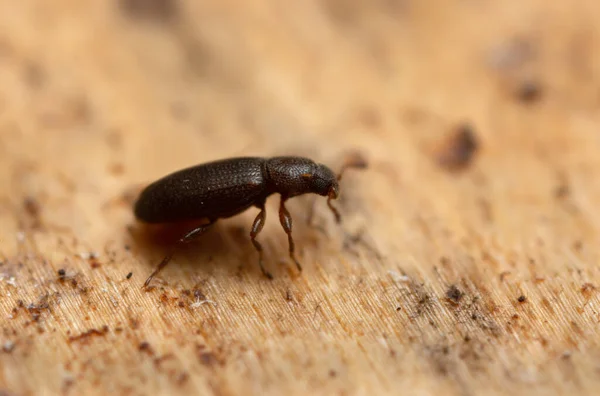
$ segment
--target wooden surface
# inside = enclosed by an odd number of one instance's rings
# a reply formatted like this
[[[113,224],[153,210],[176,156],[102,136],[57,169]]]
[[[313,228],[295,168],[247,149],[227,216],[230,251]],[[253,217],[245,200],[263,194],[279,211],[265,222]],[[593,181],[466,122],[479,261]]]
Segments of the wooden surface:
[[[0,16],[0,394],[129,394],[418,395],[595,394],[600,384],[599,300],[600,216],[600,2],[595,0],[549,1],[320,1],[30,0],[3,0]],[[185,166],[227,156],[302,154],[337,168],[348,150],[359,149],[370,159],[370,170],[346,174],[339,204],[345,222],[336,227],[323,199],[317,201],[314,226],[306,223],[311,197],[289,201],[298,253],[305,270],[299,277],[287,257],[287,241],[277,219],[277,197],[268,200],[267,225],[260,237],[275,281],[262,278],[248,234],[255,209],[222,223],[175,259],[148,292],[139,288],[167,248],[144,237],[128,206],[137,186]]]

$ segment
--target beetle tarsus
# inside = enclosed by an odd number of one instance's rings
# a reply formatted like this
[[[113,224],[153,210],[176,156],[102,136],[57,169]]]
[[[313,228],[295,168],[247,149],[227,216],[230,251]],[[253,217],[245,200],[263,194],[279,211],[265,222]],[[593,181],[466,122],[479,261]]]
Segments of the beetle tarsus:
[[[150,283],[157,274],[169,263],[171,259],[174,254],[174,252],[170,252],[169,254],[165,256],[161,262],[156,268],[150,275],[145,282],[143,286],[143,288],[147,288]]]
[[[332,196],[329,196],[327,202],[327,204],[330,209],[333,213],[335,217],[336,223],[341,223],[341,216],[339,212],[333,205],[331,201],[334,199]]]
[[[262,274],[270,280],[273,280],[274,278],[274,276],[264,268],[262,261],[263,260],[259,261],[259,264]]]

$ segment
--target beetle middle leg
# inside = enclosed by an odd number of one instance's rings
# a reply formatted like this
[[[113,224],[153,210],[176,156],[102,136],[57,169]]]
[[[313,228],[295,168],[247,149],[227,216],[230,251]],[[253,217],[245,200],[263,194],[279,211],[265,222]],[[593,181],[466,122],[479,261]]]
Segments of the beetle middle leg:
[[[201,235],[205,232],[214,224],[216,220],[210,220],[210,222],[206,224],[193,229],[181,238],[177,243],[176,247],[171,250],[163,259],[153,272],[151,274],[145,282],[143,287],[146,288],[155,276],[169,263],[173,256],[177,248],[188,243]]]
[[[263,260],[263,250],[262,245],[255,239],[260,232],[265,224],[266,218],[265,202],[263,202],[257,205],[256,205],[260,210],[253,223],[250,235],[252,243],[259,254],[259,265],[262,272],[268,279],[273,279],[272,274],[267,271],[264,267]]]
[[[298,261],[295,256],[295,245],[292,236],[292,220],[291,216],[289,212],[285,206],[285,202],[287,198],[282,196],[280,203],[279,214],[280,222],[282,226],[288,237],[289,249],[289,253],[290,257],[296,265],[299,271],[302,271],[302,267]]]

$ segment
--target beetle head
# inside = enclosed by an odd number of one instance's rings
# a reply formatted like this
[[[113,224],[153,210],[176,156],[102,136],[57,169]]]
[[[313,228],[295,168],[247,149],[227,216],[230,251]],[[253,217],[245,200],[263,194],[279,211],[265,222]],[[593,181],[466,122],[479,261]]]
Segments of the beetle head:
[[[320,195],[328,197],[327,203],[329,208],[333,213],[337,222],[339,223],[341,219],[340,215],[336,208],[332,205],[331,201],[338,198],[339,194],[339,185],[338,181],[339,177],[334,174],[326,165],[319,164],[314,172],[310,177],[312,191]]]
[[[341,220],[341,217],[337,209],[333,206],[331,201],[334,199],[337,199],[339,192],[339,182],[343,175],[346,170],[352,168],[363,169],[367,167],[367,162],[365,158],[359,152],[355,152],[350,155],[348,155],[341,169],[339,174],[335,178],[335,182],[329,183],[329,188],[327,193],[328,197],[327,203],[329,207],[333,213],[338,224]],[[325,168],[329,173],[333,175],[333,173],[327,168],[322,165],[318,166]]]
[[[339,187],[336,175],[325,165],[319,164],[314,171],[314,172],[306,175],[306,179],[310,184],[311,191],[322,196],[328,196],[335,200],[338,196],[339,192]]]
[[[309,193],[317,194],[328,197],[327,204],[335,216],[337,223],[342,219],[331,201],[338,198],[339,194],[339,182],[345,170],[349,168],[362,168],[366,167],[366,162],[362,156],[356,154],[347,158],[340,172],[337,176],[331,169],[324,165],[318,164],[307,158],[286,156],[287,157],[274,157],[267,160],[266,167],[268,176],[269,191],[279,193],[287,198]]]

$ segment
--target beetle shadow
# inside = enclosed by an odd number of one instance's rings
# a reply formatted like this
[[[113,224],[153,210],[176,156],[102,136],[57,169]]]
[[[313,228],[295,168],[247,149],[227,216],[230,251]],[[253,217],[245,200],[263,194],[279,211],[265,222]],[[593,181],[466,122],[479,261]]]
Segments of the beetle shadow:
[[[191,276],[195,278],[202,278],[213,274],[216,267],[232,274],[239,274],[240,268],[254,264],[256,252],[252,246],[250,239],[250,230],[238,225],[233,225],[219,221],[214,224],[204,233],[197,238],[185,244],[178,243],[179,239],[198,226],[207,222],[188,222],[164,225],[152,225],[141,223],[137,223],[130,228],[130,235],[140,256],[144,258],[144,264],[148,277],[165,256],[172,252],[174,253],[168,265],[157,275],[153,283],[158,284],[157,279],[161,279],[170,284],[184,282],[183,276]],[[249,271],[258,277],[262,274],[250,267]],[[178,268],[173,271],[174,266]]]

